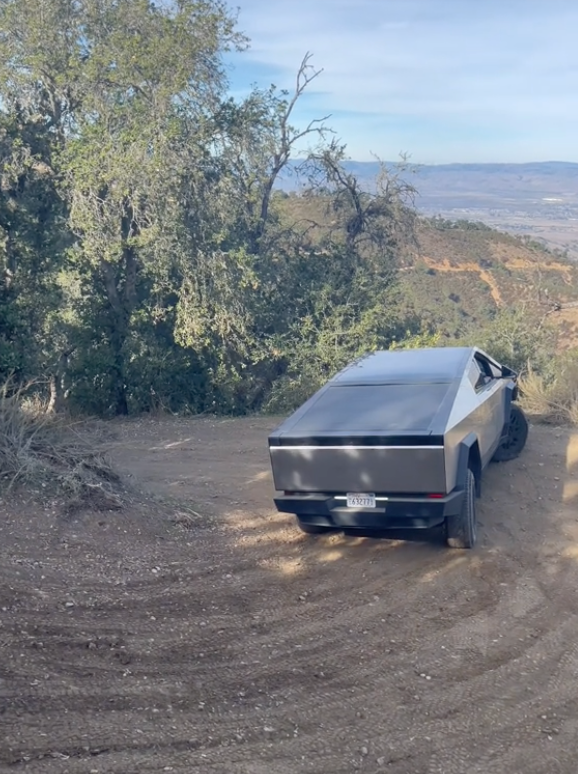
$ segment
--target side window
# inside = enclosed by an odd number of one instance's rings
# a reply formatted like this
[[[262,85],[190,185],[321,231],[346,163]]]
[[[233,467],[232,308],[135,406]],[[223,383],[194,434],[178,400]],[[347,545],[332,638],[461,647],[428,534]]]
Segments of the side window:
[[[479,376],[474,386],[477,391],[482,389],[496,379],[499,378],[499,374],[496,373],[496,369],[484,358],[480,357],[476,357],[474,362],[477,367]]]
[[[501,374],[500,370],[484,358],[479,355],[476,359],[483,373],[488,376],[492,379],[497,379],[501,378]]]
[[[472,362],[469,369],[468,376],[469,379],[476,391],[480,391],[494,379],[494,378],[490,364],[485,361],[475,358]]]
[[[496,366],[490,363],[490,367],[493,375],[493,378],[502,380],[501,379],[503,378],[503,373],[501,369]]]
[[[468,377],[473,387],[477,390],[482,376],[477,360],[473,360],[470,364],[468,372]]]

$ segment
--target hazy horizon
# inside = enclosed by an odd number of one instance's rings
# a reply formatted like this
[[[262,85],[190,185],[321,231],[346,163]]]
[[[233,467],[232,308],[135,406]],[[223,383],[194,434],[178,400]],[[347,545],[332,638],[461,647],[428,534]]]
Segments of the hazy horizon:
[[[448,166],[510,166],[557,165],[574,166],[578,167],[578,161],[570,161],[562,159],[546,159],[542,160],[530,159],[523,161],[510,162],[504,161],[487,161],[481,162],[469,160],[462,160],[433,163],[419,162],[414,160],[410,153],[406,163],[410,166],[437,167]],[[364,164],[379,163],[379,160],[373,157],[368,159],[348,158],[345,163]],[[400,159],[391,158],[387,159],[385,158],[380,160],[386,164],[395,164],[402,163]],[[305,156],[295,157],[294,161],[303,158],[304,160]]]

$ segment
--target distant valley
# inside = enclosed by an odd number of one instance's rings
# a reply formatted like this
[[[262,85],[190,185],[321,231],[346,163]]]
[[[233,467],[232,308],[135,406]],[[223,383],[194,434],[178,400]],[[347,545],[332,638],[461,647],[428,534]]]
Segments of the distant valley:
[[[550,248],[567,252],[569,258],[578,260],[578,163],[559,162],[520,164],[455,164],[417,167],[414,171],[403,173],[403,177],[412,183],[418,192],[415,203],[418,210],[425,215],[455,220],[463,219],[480,222],[504,231],[538,241]],[[379,168],[375,162],[346,162],[346,168],[356,174],[364,186],[370,189],[374,184]],[[291,176],[282,180],[281,187],[288,190],[297,188],[295,178]]]

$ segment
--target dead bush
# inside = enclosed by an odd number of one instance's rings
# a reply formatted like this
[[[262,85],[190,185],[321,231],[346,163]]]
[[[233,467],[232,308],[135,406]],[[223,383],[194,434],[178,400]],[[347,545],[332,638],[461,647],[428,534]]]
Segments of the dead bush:
[[[16,388],[9,382],[0,387],[0,487],[5,490],[23,487],[34,493],[64,497],[70,508],[86,505],[100,509],[115,509],[121,506],[120,479],[109,461],[96,424],[86,421],[80,422],[51,413],[32,385]]]
[[[567,424],[578,425],[578,363],[575,359],[559,360],[549,377],[537,373],[529,365],[520,380],[521,404],[525,411],[537,421],[548,424]]]

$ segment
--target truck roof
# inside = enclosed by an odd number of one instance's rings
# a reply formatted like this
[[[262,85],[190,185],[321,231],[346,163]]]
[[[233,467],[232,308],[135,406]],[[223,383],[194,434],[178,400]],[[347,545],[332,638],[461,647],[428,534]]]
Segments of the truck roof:
[[[346,367],[329,381],[333,385],[408,384],[450,382],[462,376],[469,361],[476,349],[472,347],[444,347],[386,351],[377,351],[363,357]]]

